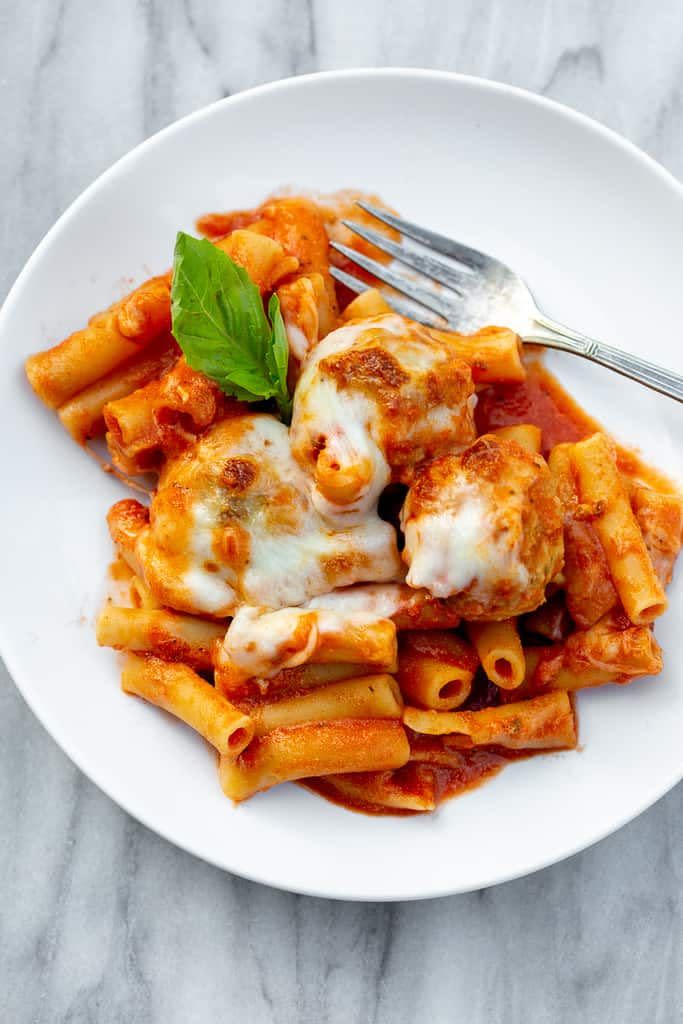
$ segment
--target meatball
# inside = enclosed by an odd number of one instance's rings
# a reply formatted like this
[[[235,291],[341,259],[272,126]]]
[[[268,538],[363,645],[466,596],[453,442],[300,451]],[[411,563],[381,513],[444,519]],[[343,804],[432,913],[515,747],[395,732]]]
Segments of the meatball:
[[[310,354],[297,386],[291,428],[292,451],[299,464],[313,476],[312,500],[320,513],[331,523],[360,521],[374,507],[384,487],[391,482],[411,483],[414,468],[422,461],[448,451],[459,450],[471,443],[475,436],[472,413],[474,402],[472,376],[468,364],[456,357],[448,340],[436,338],[421,326],[396,314],[386,314],[353,321],[329,334]]]
[[[530,611],[542,604],[546,585],[560,570],[563,563],[563,535],[561,507],[549,469],[541,456],[527,452],[520,445],[489,434],[484,435],[459,455],[443,455],[420,468],[406,498],[401,519],[405,537],[403,557],[409,567],[407,583],[414,588],[424,587],[437,598],[453,597],[454,606],[466,620],[499,620]]]

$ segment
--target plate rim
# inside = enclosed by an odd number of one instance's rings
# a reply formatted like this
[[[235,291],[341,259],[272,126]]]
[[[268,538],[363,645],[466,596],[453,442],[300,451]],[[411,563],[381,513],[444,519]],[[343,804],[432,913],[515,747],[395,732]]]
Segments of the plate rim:
[[[183,131],[187,125],[211,116],[219,109],[235,106],[256,96],[308,87],[318,82],[399,77],[405,79],[453,82],[517,99],[570,120],[634,158],[683,202],[683,183],[644,150],[611,128],[565,104],[520,87],[491,79],[449,71],[398,66],[380,68],[366,67],[330,70],[268,81],[215,101],[187,114],[144,139],[106,168],[67,206],[32,251],[7,294],[0,310],[0,343],[8,319],[19,302],[34,265],[63,226],[76,216],[102,186],[126,170],[142,149],[151,149],[168,136]],[[436,890],[387,893],[376,895],[355,891],[333,891],[290,884],[277,877],[277,871],[250,872],[248,868],[236,868],[193,844],[192,835],[180,838],[149,820],[149,814],[131,809],[127,797],[118,795],[116,782],[101,779],[98,769],[85,768],[73,744],[63,737],[60,725],[49,721],[49,714],[43,715],[40,700],[26,683],[17,664],[9,631],[0,619],[0,652],[12,682],[42,727],[77,768],[102,792],[134,820],[180,849],[215,867],[240,877],[283,891],[320,898],[366,902],[389,902],[431,899],[477,891],[527,876],[572,857],[618,831],[657,803],[683,779],[683,764],[632,809],[601,829],[588,840],[580,840],[558,857],[551,854],[536,860],[521,870],[502,871],[473,885],[450,885]]]

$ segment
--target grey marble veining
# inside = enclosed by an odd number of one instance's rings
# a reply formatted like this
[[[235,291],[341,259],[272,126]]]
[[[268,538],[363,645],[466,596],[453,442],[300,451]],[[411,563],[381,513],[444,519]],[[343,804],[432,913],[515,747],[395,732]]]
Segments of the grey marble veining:
[[[681,885],[683,881],[683,788],[679,787],[641,818],[589,851],[532,877],[475,894],[419,904],[353,905],[287,895],[224,874],[175,849],[127,817],[76,770],[40,727],[0,668],[0,1020],[3,1024],[227,1021],[404,1024],[408,1022],[662,1024],[683,1020]],[[521,85],[575,106],[627,135],[679,175],[683,174],[683,6],[679,0],[402,0],[250,0],[116,0],[27,0],[23,5],[0,0],[0,195],[0,296],[5,292],[37,242],[61,211],[101,170],[147,135],[202,104],[265,80],[326,68],[393,64],[455,69]]]

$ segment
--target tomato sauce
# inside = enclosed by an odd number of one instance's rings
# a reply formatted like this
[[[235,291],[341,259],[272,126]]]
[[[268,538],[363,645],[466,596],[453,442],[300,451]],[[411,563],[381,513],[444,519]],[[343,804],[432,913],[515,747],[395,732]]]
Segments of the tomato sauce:
[[[528,375],[525,381],[517,383],[491,385],[479,393],[475,414],[476,427],[479,434],[503,427],[520,424],[533,424],[539,427],[542,433],[542,452],[545,457],[557,443],[578,441],[598,429],[598,425],[583,413],[568,395],[560,390],[556,381],[540,364],[534,363],[528,369]]]
[[[604,430],[600,423],[587,413],[564,389],[558,380],[538,361],[527,362],[527,379],[519,383],[490,385],[479,393],[474,416],[478,434],[502,427],[526,423],[540,427],[542,435],[542,453],[545,458],[557,443],[580,441],[594,432]],[[637,480],[663,493],[674,493],[679,489],[666,475],[650,466],[634,451],[617,444],[617,464],[621,473],[633,480]]]

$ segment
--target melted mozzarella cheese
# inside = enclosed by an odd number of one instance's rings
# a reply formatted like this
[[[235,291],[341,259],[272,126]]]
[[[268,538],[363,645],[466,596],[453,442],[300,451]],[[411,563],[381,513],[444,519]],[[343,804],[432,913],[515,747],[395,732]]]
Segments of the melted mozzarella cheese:
[[[399,583],[388,583],[386,584],[367,584],[344,588],[313,598],[304,607],[311,609],[322,609],[344,613],[353,612],[361,612],[383,618],[392,618],[406,603],[406,587]]]
[[[291,319],[286,319],[285,325],[290,351],[298,360],[303,361],[309,350],[313,346],[315,342],[305,334],[303,329]]]
[[[222,648],[229,659],[249,676],[267,678],[276,671],[301,665],[309,659],[318,644],[318,628],[315,614],[303,612],[295,608],[285,608],[275,611],[260,607],[243,607],[237,611],[229,627]]]
[[[286,332],[291,353],[299,362],[303,361],[313,347],[318,343],[320,335],[320,319],[318,307],[318,299],[313,280],[306,276],[302,276],[282,286],[277,291]]]
[[[379,447],[372,437],[369,428],[373,413],[372,405],[363,395],[351,393],[341,395],[332,381],[321,378],[311,393],[310,413],[320,431],[326,438],[326,455],[344,467],[359,467],[359,475],[367,474],[368,480],[360,489],[356,500],[341,505],[325,496],[317,484],[313,484],[311,491],[312,500],[318,512],[333,524],[353,523],[358,522],[375,508],[381,492],[390,480],[390,468]]]
[[[332,524],[357,522],[375,507],[381,492],[392,479],[407,482],[415,463],[444,450],[458,449],[474,440],[472,383],[469,369],[453,356],[447,343],[437,339],[416,324],[394,313],[353,321],[332,332],[314,348],[304,366],[296,390],[291,432],[293,454],[313,475],[312,499],[319,512]]]
[[[311,660],[316,651],[326,643],[346,637],[351,645],[355,637],[361,637],[363,630],[375,626],[385,618],[375,613],[348,610],[336,611],[321,609],[284,608],[274,611],[261,607],[243,607],[237,611],[227,631],[223,644],[223,655],[247,677],[266,679],[285,669],[299,666]]]
[[[277,608],[300,605],[313,596],[338,587],[369,580],[385,581],[400,578],[403,572],[396,545],[395,531],[372,510],[358,524],[334,528],[322,519],[310,499],[309,480],[292,457],[285,425],[262,413],[221,422],[200,438],[193,449],[168,466],[152,506],[151,524],[138,541],[137,552],[153,591],[155,578],[162,581],[164,603],[186,610],[228,615],[243,603]],[[230,466],[248,471],[249,480],[236,486],[229,483]],[[182,506],[175,499],[176,493],[182,495]],[[182,530],[177,522],[184,517]]]
[[[435,597],[444,598],[468,589],[473,596],[485,597],[500,580],[508,580],[523,587],[528,581],[528,571],[519,558],[519,541],[511,541],[505,531],[495,528],[491,511],[475,485],[461,488],[460,494],[461,502],[457,509],[438,512],[426,512],[404,524],[405,540],[404,557],[410,567],[406,579],[409,586],[428,589]]]
[[[213,548],[214,511],[208,502],[199,500],[194,503],[192,512],[193,524],[190,534],[189,554],[191,566],[183,574],[183,583],[193,596],[198,608],[213,614],[235,603],[236,597],[235,591],[222,574],[208,571],[205,566],[215,564],[215,556]]]
[[[311,491],[312,501],[320,514],[333,524],[353,523],[359,521],[376,506],[379,496],[390,479],[390,468],[372,433],[373,418],[377,415],[374,404],[361,392],[350,389],[339,390],[335,381],[321,373],[319,367],[322,360],[346,350],[367,331],[367,324],[361,321],[335,330],[316,346],[305,365],[296,389],[295,400],[299,415],[294,416],[291,430],[292,448],[304,447],[311,436],[324,437],[327,456],[343,467],[357,467],[359,474],[367,476],[367,483],[361,487],[355,500],[343,505],[328,498],[314,482]],[[396,333],[402,326],[401,317],[386,317],[387,330]]]
[[[375,517],[345,531],[333,532],[321,527],[319,518],[313,513],[308,521],[303,523],[301,535],[274,535],[267,531],[262,532],[252,531],[252,560],[243,574],[241,592],[246,601],[277,608],[302,604],[312,596],[363,579],[394,579],[403,574],[395,550],[395,535],[391,526]]]

